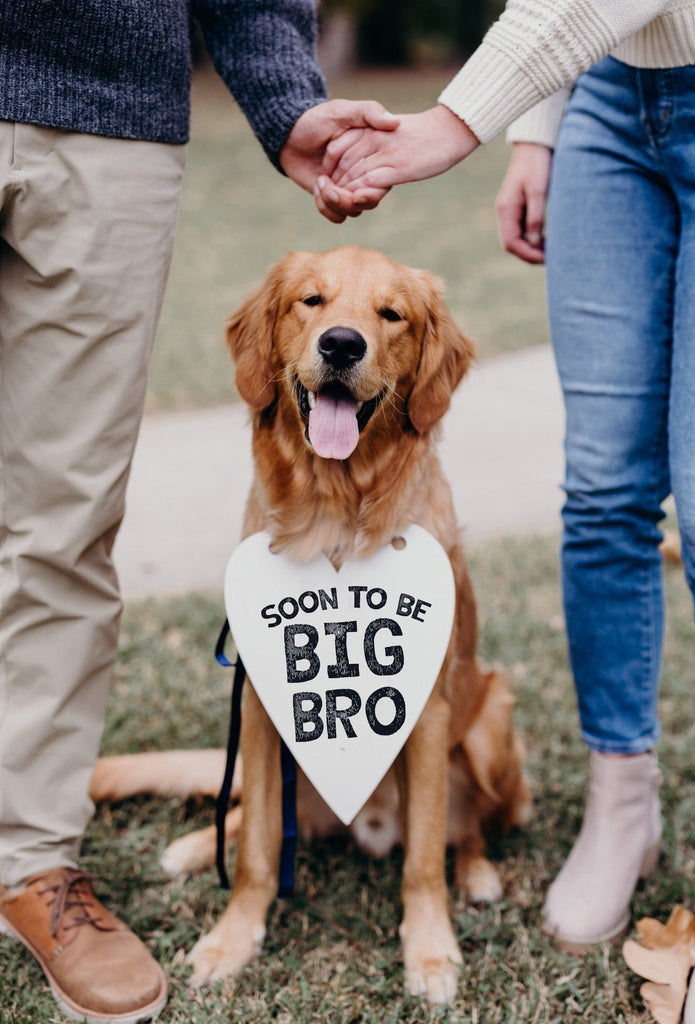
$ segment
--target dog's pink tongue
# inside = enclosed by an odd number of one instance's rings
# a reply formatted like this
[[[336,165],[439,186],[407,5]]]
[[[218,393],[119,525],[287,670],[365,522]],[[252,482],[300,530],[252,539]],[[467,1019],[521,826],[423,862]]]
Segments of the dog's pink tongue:
[[[359,440],[359,428],[357,422],[358,403],[348,398],[335,398],[329,395],[316,395],[316,403],[309,416],[309,439],[315,451],[320,457],[343,460],[348,458],[354,450]]]

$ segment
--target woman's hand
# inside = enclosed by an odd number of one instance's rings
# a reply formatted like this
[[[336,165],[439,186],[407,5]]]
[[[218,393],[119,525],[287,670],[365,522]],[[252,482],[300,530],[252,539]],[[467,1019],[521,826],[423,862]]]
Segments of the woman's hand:
[[[496,202],[499,235],[505,250],[532,264],[544,263],[544,237],[545,209],[549,183],[552,157],[552,150],[543,145],[532,143],[515,143],[510,163]]]
[[[446,171],[472,152],[480,143],[464,122],[442,104],[417,114],[400,115],[400,124],[392,131],[348,131],[327,146],[323,169],[322,192],[329,193],[332,187],[353,192],[369,189],[388,189],[397,184],[429,178]]]

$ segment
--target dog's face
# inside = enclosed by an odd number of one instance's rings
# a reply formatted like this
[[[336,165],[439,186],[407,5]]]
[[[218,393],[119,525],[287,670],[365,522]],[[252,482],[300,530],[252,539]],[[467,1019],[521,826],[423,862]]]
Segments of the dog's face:
[[[320,457],[348,459],[381,403],[402,405],[415,380],[426,313],[421,287],[414,289],[407,275],[383,259],[365,258],[354,251],[300,261],[287,276],[282,294],[283,302],[276,325],[275,340],[276,366],[291,376],[308,441]]]
[[[305,441],[321,458],[348,459],[375,420],[382,426],[395,420],[423,435],[447,410],[451,393],[468,366],[472,353],[470,344],[454,324],[434,279],[429,274],[399,265],[380,253],[348,246],[322,254],[294,253],[272,268],[263,286],[247,301],[229,323],[228,339],[237,367],[237,389],[248,404],[257,411],[269,408],[279,401],[293,406],[304,428]]]

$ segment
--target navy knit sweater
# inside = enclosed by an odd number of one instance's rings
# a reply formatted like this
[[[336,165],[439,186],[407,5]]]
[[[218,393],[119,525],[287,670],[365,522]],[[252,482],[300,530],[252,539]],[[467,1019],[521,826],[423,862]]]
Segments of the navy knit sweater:
[[[315,60],[315,0],[0,0],[0,119],[109,136],[180,144],[188,140],[191,72],[190,33],[192,19],[199,21],[211,58],[245,114],[271,160],[277,165],[279,151],[299,115],[326,97],[325,85]]]

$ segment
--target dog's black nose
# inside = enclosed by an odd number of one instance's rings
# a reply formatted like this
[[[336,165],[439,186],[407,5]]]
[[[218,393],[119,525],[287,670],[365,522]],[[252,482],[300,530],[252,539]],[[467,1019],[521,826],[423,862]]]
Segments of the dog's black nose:
[[[350,328],[337,326],[329,329],[322,334],[318,341],[318,351],[325,361],[337,369],[342,369],[362,359],[366,353],[367,345],[361,334]]]

